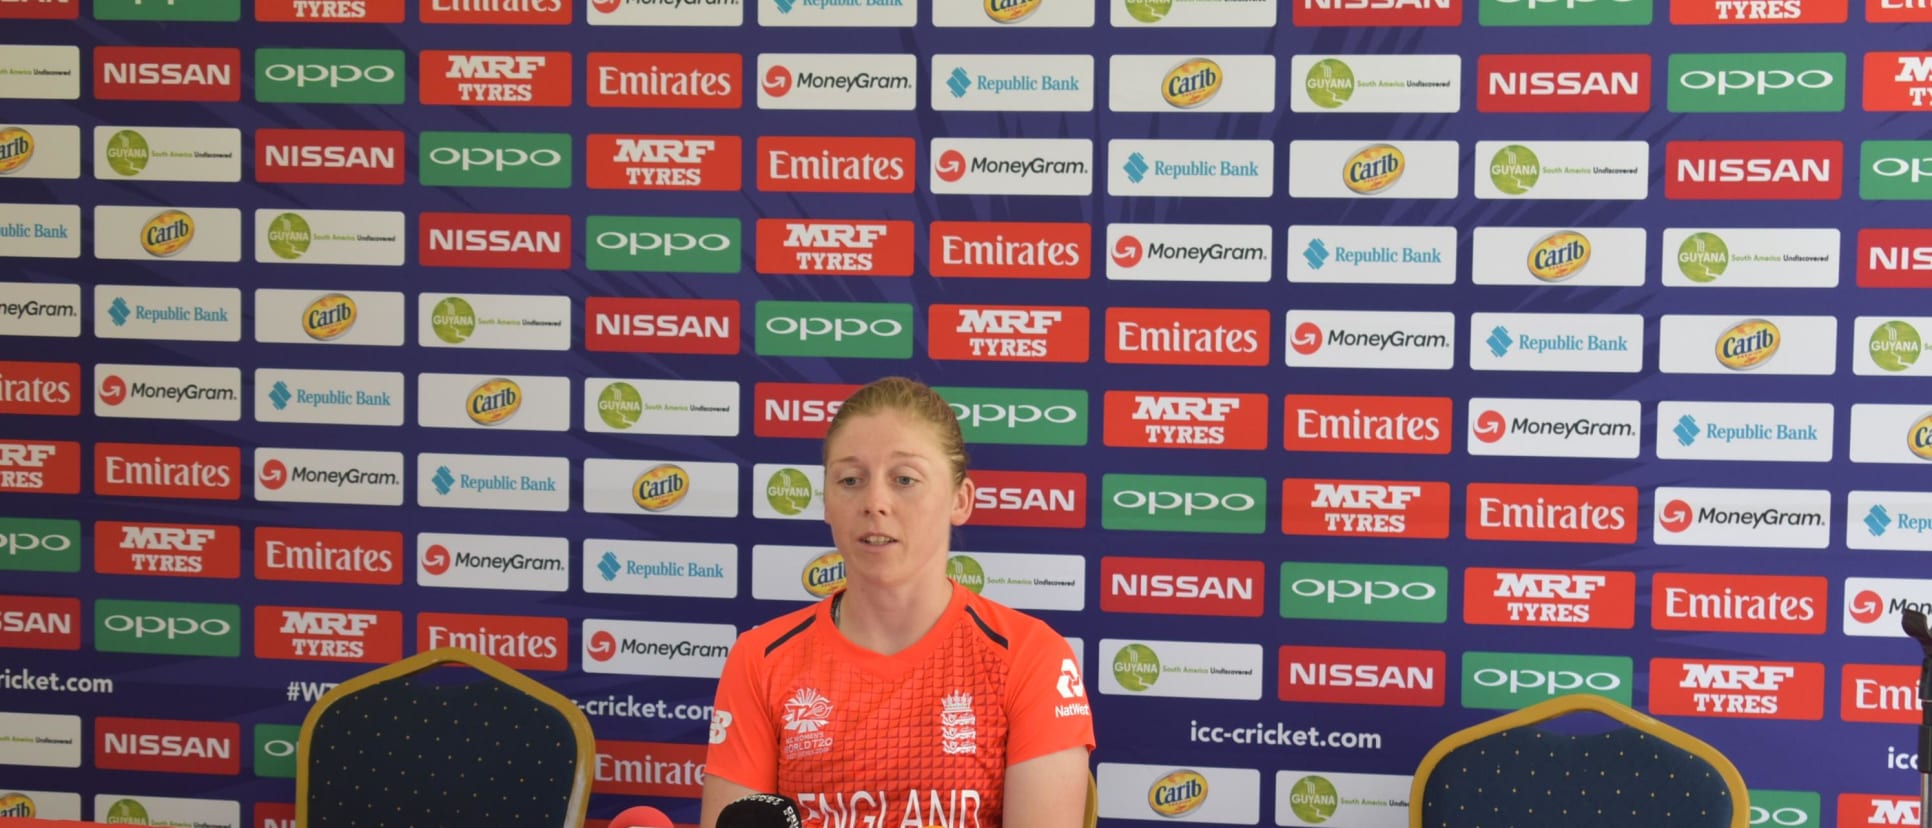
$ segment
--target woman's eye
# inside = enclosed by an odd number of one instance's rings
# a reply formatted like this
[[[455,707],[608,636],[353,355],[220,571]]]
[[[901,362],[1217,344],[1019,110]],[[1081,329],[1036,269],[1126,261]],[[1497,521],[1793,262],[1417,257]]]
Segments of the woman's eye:
[[[916,483],[915,478],[905,475],[899,475],[896,479],[899,485],[908,486]]]

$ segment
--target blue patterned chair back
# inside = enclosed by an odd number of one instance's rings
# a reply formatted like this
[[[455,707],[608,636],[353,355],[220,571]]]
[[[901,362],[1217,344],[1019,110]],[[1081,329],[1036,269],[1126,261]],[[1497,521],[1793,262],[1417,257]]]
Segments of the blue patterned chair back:
[[[1411,828],[1746,828],[1749,816],[1748,797],[1742,779],[1729,759],[1700,740],[1598,695],[1576,694],[1547,701],[1452,734],[1427,755],[1412,781]],[[1537,723],[1580,710],[1611,716],[1620,726],[1606,732],[1578,735],[1536,727]]]
[[[586,718],[569,700],[502,664],[468,650],[445,648],[418,655],[346,681],[318,701],[305,720],[299,743],[297,821],[304,828],[577,828],[583,825],[594,764],[594,741]],[[476,668],[475,680],[457,684],[431,680],[423,671],[453,662]]]

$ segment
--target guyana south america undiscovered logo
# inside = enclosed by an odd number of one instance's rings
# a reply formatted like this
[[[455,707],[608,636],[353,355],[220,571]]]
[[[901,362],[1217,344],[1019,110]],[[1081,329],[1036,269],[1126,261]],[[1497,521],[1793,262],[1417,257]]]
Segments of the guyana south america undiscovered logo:
[[[1152,688],[1160,676],[1161,666],[1159,659],[1152,649],[1142,644],[1129,644],[1118,651],[1113,660],[1112,673],[1116,683],[1124,689],[1135,692],[1141,692]]]

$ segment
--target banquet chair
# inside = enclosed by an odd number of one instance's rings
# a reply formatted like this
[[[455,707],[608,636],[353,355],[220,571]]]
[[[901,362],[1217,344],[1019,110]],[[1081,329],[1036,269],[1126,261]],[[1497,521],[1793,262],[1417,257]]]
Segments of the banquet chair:
[[[477,826],[517,826],[521,828],[580,828],[584,823],[595,762],[595,742],[587,718],[569,699],[493,659],[463,648],[442,648],[421,653],[352,678],[329,691],[310,710],[301,728],[297,759],[297,824],[309,828],[470,828]],[[455,664],[481,673],[460,684],[444,681],[451,674],[435,668]]]
[[[1554,698],[1478,724],[1445,737],[1425,756],[1412,780],[1409,814],[1411,828],[1744,828],[1749,820],[1748,794],[1741,776],[1726,757],[1704,742],[1615,701],[1593,694],[1573,694]],[[1584,711],[1599,713],[1619,724],[1607,732],[1575,735],[1535,726],[1561,716]]]

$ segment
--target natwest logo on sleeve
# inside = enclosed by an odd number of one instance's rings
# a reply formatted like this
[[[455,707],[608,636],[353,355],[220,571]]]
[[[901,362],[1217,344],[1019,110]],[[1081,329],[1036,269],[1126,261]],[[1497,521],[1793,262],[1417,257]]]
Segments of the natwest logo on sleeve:
[[[0,648],[8,649],[80,650],[81,646],[80,619],[81,608],[79,598],[0,595]]]
[[[260,183],[400,185],[404,183],[404,133],[391,130],[344,130],[260,129],[255,132],[255,180]]]
[[[1102,578],[1106,586],[1101,595],[1102,612],[1140,613],[1240,617],[1260,617],[1263,613],[1263,582],[1266,576],[1266,567],[1261,561],[1245,561],[1120,557],[1102,557]]]
[[[440,267],[543,269],[568,269],[571,263],[571,217],[567,215],[541,214],[501,214],[425,212],[419,216],[420,234],[418,260],[425,267]]]
[[[742,150],[741,139],[734,135],[674,135],[590,134],[587,139],[587,185],[593,189],[713,191],[734,191],[741,188]]]
[[[0,361],[0,415],[32,415],[77,416],[80,412],[80,397],[77,392],[81,379],[80,364],[74,363]]]
[[[107,100],[236,102],[240,100],[240,49],[227,48],[128,47],[99,46],[93,50],[95,98]]]
[[[1079,529],[1086,526],[1086,474],[1076,472],[1029,472],[974,470],[970,475],[975,484],[974,509],[968,525]]]
[[[1450,494],[1448,483],[1439,482],[1285,478],[1282,493],[1283,532],[1290,535],[1319,536],[1446,538],[1449,532]]]
[[[1836,141],[1670,141],[1666,147],[1666,198],[1672,200],[1839,200],[1843,190],[1843,143]]]
[[[1661,630],[1817,635],[1826,634],[1829,583],[1825,577],[1673,573],[1659,572],[1652,578],[1652,627]]]
[[[1043,223],[934,221],[929,228],[929,270],[934,277],[966,277],[1034,279],[1089,279],[1092,226],[1085,223]]]
[[[1453,401],[1446,397],[1290,395],[1285,398],[1285,448],[1290,451],[1420,454],[1449,454],[1453,437]]]
[[[1671,23],[1677,25],[1811,24],[1844,23],[1847,19],[1847,0],[1778,0],[1774,2],[1739,2],[1735,0],[1671,0],[1669,6]],[[1871,2],[1913,2],[1917,0],[1871,0]]]
[[[928,345],[931,358],[939,360],[1003,361],[1010,362],[1087,362],[1089,354],[1089,309],[1083,306],[1030,306],[934,304],[929,307]]]
[[[486,52],[425,50],[420,53],[420,102],[427,105],[557,107],[568,107],[572,101],[572,66],[570,52]]]
[[[1868,288],[1932,288],[1932,229],[1898,229],[1866,228],[1858,232],[1857,285]]]
[[[403,582],[404,540],[402,532],[387,531],[298,528],[261,526],[254,531],[254,558],[256,578],[260,580],[379,585],[399,585]]]
[[[1266,367],[1270,362],[1270,330],[1272,314],[1264,309],[1198,309],[1113,307],[1106,310],[1106,361],[1110,363]]]
[[[756,226],[756,271],[763,274],[795,274],[873,276],[910,276],[913,268],[914,223],[906,220],[802,219],[758,219]]]
[[[739,109],[743,103],[743,55],[736,53],[625,53],[591,52],[586,57],[587,74],[586,103],[595,108]]]
[[[573,4],[567,0],[419,0],[419,18],[423,23],[438,24],[482,24],[527,26],[534,25],[569,25],[573,18]]]
[[[186,499],[239,500],[241,491],[239,447],[149,444],[99,443],[95,447],[95,492],[99,495]],[[6,444],[0,441],[0,474],[4,474]]]
[[[241,531],[237,526],[162,523],[98,521],[94,523],[95,570],[102,574],[191,577],[235,579],[240,575]]]
[[[587,350],[616,352],[733,355],[740,352],[741,307],[737,300],[694,300],[596,297],[585,299],[585,346]]]
[[[1651,56],[1639,54],[1485,54],[1478,58],[1477,108],[1479,112],[1552,113],[1593,112],[1641,113],[1651,110]]]
[[[759,437],[780,438],[821,439],[827,434],[830,421],[845,400],[862,386],[842,384],[778,383],[757,383],[754,387],[754,434]]]
[[[1907,665],[1847,664],[1842,670],[1841,695],[1841,719],[1845,721],[1896,724],[1920,724],[1922,715],[1918,692],[1919,668]]]
[[[240,770],[240,724],[229,722],[101,717],[95,720],[95,767],[102,769],[221,775],[238,775]]]
[[[1279,653],[1280,681],[1278,697],[1283,701],[1353,704],[1442,707],[1445,703],[1446,652],[1441,651],[1329,647],[1283,646]]]
[[[918,167],[916,162],[917,146],[915,139],[907,137],[820,137],[764,136],[757,140],[758,165],[757,186],[761,192],[909,193],[914,191]]]
[[[81,476],[81,448],[79,442],[25,440],[0,438],[0,492],[75,494],[79,493]]]
[[[1293,10],[1293,25],[1297,27],[1386,27],[1459,26],[1462,20],[1462,0],[1292,0],[1295,4]]]
[[[401,659],[404,621],[400,611],[273,606],[255,607],[255,657],[265,659],[370,663],[388,663]]]
[[[1654,715],[1761,719],[1822,720],[1825,669],[1821,663],[1734,661],[1704,661],[1658,658],[1650,660],[1650,712]]]
[[[487,655],[515,669],[530,671],[565,671],[568,667],[569,621],[563,618],[432,613],[418,614],[417,635],[417,652],[450,646],[461,647]]]
[[[1107,446],[1162,448],[1195,448],[1255,450],[1267,448],[1269,427],[1268,395],[1227,393],[1108,391],[1105,395],[1105,423],[1103,441]]]
[[[1467,490],[1466,537],[1476,540],[1635,544],[1637,531],[1638,490],[1630,486],[1470,483]]]
[[[1469,624],[1576,628],[1633,629],[1636,594],[1636,578],[1632,572],[1471,568],[1465,570],[1464,621]]]

